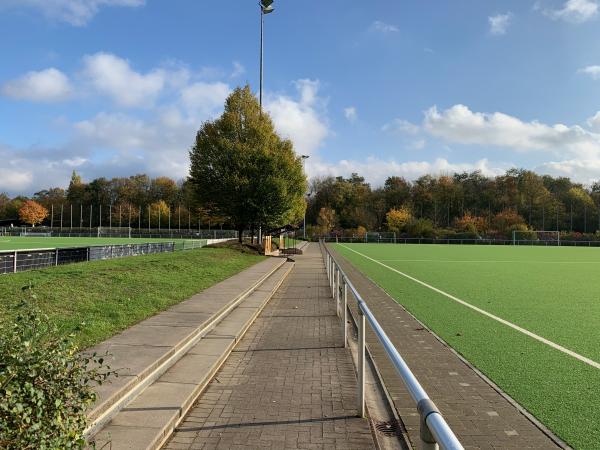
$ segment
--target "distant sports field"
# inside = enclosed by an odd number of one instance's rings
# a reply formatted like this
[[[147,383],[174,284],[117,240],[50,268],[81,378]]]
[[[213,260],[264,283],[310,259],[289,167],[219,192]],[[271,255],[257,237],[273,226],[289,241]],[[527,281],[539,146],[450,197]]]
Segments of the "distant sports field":
[[[80,247],[110,245],[118,245],[136,243],[167,242],[175,242],[183,245],[183,240],[164,238],[157,239],[147,238],[105,238],[83,237],[41,237],[37,236],[21,237],[13,237],[9,236],[5,237],[0,237],[0,251],[10,250],[29,249],[55,248]],[[194,242],[188,240],[185,242]]]
[[[580,449],[600,448],[600,248],[497,246],[358,244],[335,244],[337,250],[522,405],[569,444]]]

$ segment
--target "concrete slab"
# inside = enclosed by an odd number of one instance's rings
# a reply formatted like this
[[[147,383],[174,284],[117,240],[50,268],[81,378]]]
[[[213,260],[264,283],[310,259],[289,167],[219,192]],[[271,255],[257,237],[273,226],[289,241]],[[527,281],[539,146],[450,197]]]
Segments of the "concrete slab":
[[[221,355],[201,355],[188,353],[184,356],[172,367],[164,374],[159,378],[160,382],[193,384],[197,385],[205,382],[206,374],[210,372],[220,359]]]
[[[96,448],[101,449],[105,448],[112,450],[141,450],[151,448],[157,439],[158,430],[154,428],[136,427],[129,427],[109,426],[102,430],[95,438]],[[159,437],[162,441],[162,436]]]
[[[208,336],[200,340],[188,353],[194,355],[210,355],[214,356],[221,355],[230,349],[235,343],[235,338],[218,337]]]
[[[157,326],[147,326],[142,323],[126,330],[120,334],[110,339],[111,344],[123,344],[133,346],[152,346],[163,347],[168,346],[173,347],[179,344],[194,332],[198,328],[193,326],[183,327]]]
[[[244,307],[240,308],[237,308],[212,330],[208,335],[214,337],[220,336],[229,337],[238,337],[241,333],[245,325],[255,316],[258,311],[258,308],[250,307]],[[263,303],[265,301],[265,297],[261,295]]]
[[[212,317],[212,313],[202,312],[187,312],[167,311],[157,315],[145,321],[144,326],[171,326],[173,327],[178,326],[190,326],[199,327]]]

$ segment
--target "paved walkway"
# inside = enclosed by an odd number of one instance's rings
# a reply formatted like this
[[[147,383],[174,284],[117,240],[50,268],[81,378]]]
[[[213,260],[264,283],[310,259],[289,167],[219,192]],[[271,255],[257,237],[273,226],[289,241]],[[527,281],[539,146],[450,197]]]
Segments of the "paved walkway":
[[[335,314],[335,306],[328,288],[323,261],[317,244],[310,244],[304,251],[304,256],[294,256],[296,267],[246,334],[164,448],[169,449],[233,449],[262,448],[277,449],[316,448],[365,449],[375,448],[368,420],[356,418],[356,376],[350,353],[342,347],[342,326]]]
[[[552,440],[451,350],[418,322],[401,306],[333,250],[344,271],[350,278],[389,337],[432,399],[436,404],[466,449],[555,449],[560,448]],[[380,344],[367,326],[367,343],[410,439],[414,443],[419,441],[419,421],[414,402],[402,383]],[[356,315],[355,302],[349,298],[349,303]]]

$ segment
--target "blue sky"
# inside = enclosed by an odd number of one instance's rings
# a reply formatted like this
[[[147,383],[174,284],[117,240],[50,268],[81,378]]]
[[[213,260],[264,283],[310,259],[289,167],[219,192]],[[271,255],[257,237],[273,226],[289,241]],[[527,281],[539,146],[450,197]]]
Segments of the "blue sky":
[[[600,12],[598,0],[459,0],[350,2],[346,0],[313,1],[275,0],[276,12],[266,18],[265,104],[281,134],[292,139],[298,153],[311,155],[306,167],[310,176],[362,174],[376,186],[391,174],[413,179],[425,173],[436,174],[478,169],[491,176],[515,165],[588,183],[600,178]],[[219,115],[225,97],[235,86],[249,83],[256,90],[258,83],[258,7],[255,1],[139,0],[0,0],[0,48],[4,62],[0,66],[0,191],[28,194],[49,186],[66,186],[73,168],[87,179],[144,173],[182,178],[187,174],[187,152],[201,123]]]

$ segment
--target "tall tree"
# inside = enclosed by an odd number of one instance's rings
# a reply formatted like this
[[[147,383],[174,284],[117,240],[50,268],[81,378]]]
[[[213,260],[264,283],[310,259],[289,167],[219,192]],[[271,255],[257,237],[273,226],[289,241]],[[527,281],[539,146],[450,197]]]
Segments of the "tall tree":
[[[256,98],[247,87],[236,89],[226,100],[224,114],[213,122],[205,122],[197,134],[195,145],[190,152],[191,165],[189,179],[199,200],[204,203],[209,203],[216,212],[229,217],[239,232],[240,242],[243,229],[259,227],[279,227],[299,221],[304,207],[304,194],[306,190],[306,179],[303,172],[301,160],[294,152],[291,141],[282,139],[276,133],[272,122],[267,113],[262,112]]]

